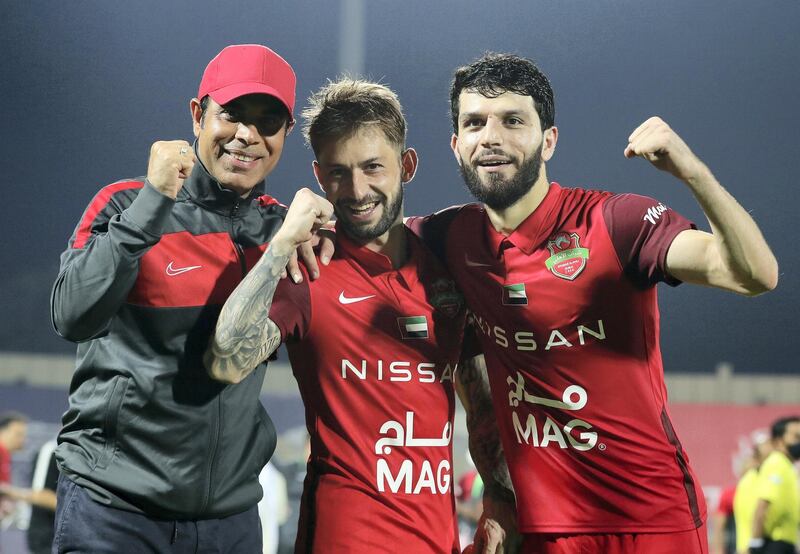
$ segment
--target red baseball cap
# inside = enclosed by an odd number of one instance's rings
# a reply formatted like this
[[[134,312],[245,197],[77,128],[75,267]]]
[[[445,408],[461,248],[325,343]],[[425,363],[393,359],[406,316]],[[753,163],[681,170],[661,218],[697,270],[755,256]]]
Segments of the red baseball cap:
[[[227,46],[209,62],[204,72],[199,88],[197,98],[201,99],[208,94],[218,104],[223,105],[241,96],[256,93],[268,94],[276,98],[286,106],[292,120],[295,97],[296,78],[292,67],[280,56],[272,50],[262,45],[252,44]]]

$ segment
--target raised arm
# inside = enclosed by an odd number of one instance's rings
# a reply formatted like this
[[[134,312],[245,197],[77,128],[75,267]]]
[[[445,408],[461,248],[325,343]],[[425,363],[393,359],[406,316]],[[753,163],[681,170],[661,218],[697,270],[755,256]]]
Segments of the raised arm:
[[[660,118],[652,117],[639,126],[630,136],[624,154],[629,158],[640,156],[651,162],[657,168],[670,173],[687,185],[698,202],[710,224],[712,233],[694,230],[683,231],[673,241],[666,258],[666,267],[669,274],[682,281],[724,289],[747,295],[756,295],[774,289],[778,280],[778,265],[758,226],[746,210],[724,189],[704,163],[695,155],[681,138]]]
[[[504,455],[491,398],[488,377],[484,357],[480,355],[462,360],[456,373],[456,390],[466,411],[466,419],[469,436],[470,453],[484,484],[483,513],[479,521],[475,536],[473,553],[513,552],[518,541],[516,522],[516,507],[513,487]]]
[[[280,346],[281,335],[277,325],[268,318],[275,291],[289,259],[300,244],[309,240],[313,232],[330,219],[333,212],[332,204],[305,188],[297,192],[288,210],[285,221],[260,259],[227,300],[220,314],[216,327],[204,356],[204,363],[210,375],[215,379],[228,383],[239,383]]]
[[[97,194],[83,215],[69,243],[68,249],[61,255],[61,267],[51,294],[51,317],[54,328],[63,337],[76,342],[88,340],[104,334],[137,279],[140,258],[160,240],[163,227],[171,212],[177,194],[195,164],[195,154],[187,141],[158,141],[152,145],[146,180],[121,182],[110,185]]]

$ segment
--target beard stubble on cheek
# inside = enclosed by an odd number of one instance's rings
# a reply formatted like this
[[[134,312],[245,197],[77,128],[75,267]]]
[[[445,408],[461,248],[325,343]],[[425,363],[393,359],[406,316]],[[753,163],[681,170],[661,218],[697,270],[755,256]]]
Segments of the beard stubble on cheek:
[[[370,226],[353,224],[344,212],[347,208],[344,206],[335,205],[334,208],[338,223],[349,236],[356,239],[364,241],[374,240],[387,232],[399,215],[402,208],[403,200],[403,187],[401,183],[398,189],[398,193],[392,202],[386,204],[384,198],[376,199],[383,204],[383,210],[380,218],[374,225]]]
[[[541,169],[543,142],[520,167],[512,177],[505,178],[498,174],[489,174],[487,183],[483,182],[476,169],[462,160],[459,166],[460,172],[467,188],[474,198],[495,210],[503,210],[514,204],[527,193],[536,182]],[[512,157],[512,162],[516,160]]]

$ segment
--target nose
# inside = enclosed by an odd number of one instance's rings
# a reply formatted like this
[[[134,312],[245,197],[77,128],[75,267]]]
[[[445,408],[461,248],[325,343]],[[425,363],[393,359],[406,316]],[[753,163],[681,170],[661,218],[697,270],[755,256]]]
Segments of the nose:
[[[235,137],[236,138],[248,144],[253,144],[259,141],[260,137],[260,134],[255,124],[247,124],[243,122],[238,122]]]
[[[482,146],[496,146],[502,144],[503,141],[502,136],[502,124],[500,120],[493,117],[489,117],[481,132],[480,141]]]
[[[357,170],[352,173],[351,182],[351,189],[354,199],[359,200],[369,195],[370,188],[370,184],[368,176],[361,171]]]

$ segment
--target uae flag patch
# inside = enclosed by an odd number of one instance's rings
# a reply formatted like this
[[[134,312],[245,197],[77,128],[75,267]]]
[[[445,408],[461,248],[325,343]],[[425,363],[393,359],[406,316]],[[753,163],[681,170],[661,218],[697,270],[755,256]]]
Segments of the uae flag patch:
[[[524,283],[520,283],[518,284],[504,285],[503,290],[503,305],[528,305],[528,300]]]
[[[402,339],[427,339],[429,336],[427,318],[424,316],[414,316],[410,317],[402,317],[397,319]]]

